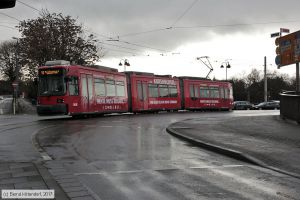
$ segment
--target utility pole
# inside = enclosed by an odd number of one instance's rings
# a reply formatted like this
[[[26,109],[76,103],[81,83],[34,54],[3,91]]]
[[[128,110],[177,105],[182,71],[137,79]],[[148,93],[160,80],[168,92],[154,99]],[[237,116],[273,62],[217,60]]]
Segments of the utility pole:
[[[300,88],[299,73],[299,63],[300,62],[296,63],[296,93],[300,93]]]
[[[268,101],[267,86],[267,59],[265,55],[264,60],[264,101],[266,102]]]
[[[16,41],[16,45],[15,66],[15,80],[12,85],[13,85],[14,90],[13,99],[13,113],[15,116],[17,109],[18,111],[17,102],[18,94],[19,78],[19,71],[18,58],[18,54],[19,42],[18,38],[13,37]]]

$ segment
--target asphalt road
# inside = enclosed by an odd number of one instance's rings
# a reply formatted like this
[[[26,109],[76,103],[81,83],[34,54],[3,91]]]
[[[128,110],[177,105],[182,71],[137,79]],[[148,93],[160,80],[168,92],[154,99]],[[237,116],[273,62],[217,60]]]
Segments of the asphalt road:
[[[56,163],[60,164],[71,174],[77,177],[93,195],[95,199],[202,199],[300,199],[300,180],[282,174],[245,163],[198,148],[171,136],[165,130],[169,124],[188,118],[196,118],[209,121],[213,119],[243,116],[278,115],[280,111],[236,111],[230,112],[167,113],[113,116],[75,120],[70,119],[50,120],[36,122],[44,128],[38,131],[38,139],[40,144]]]

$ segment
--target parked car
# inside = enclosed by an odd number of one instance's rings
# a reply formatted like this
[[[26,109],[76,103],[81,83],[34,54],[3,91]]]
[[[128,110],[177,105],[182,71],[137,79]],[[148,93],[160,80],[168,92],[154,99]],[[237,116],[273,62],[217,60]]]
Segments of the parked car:
[[[268,102],[263,102],[254,106],[255,109],[260,109],[258,110],[267,109],[280,109],[280,103],[277,101],[272,101]]]
[[[245,101],[235,101],[234,104],[234,108],[232,109],[239,110],[248,110],[253,109],[253,104],[249,103],[251,102]]]

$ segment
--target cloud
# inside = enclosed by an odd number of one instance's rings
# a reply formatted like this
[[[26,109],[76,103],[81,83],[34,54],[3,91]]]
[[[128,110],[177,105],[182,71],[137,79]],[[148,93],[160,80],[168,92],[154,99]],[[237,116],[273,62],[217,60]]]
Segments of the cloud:
[[[100,0],[50,0],[52,1],[42,0],[37,1],[31,0],[25,2],[38,9],[47,8],[49,11],[58,12],[75,17],[87,27],[97,33],[111,37],[115,37],[120,36],[120,39],[126,41],[168,51],[172,51],[178,47],[186,43],[198,42],[211,40],[213,37],[233,34],[238,32],[247,35],[266,29],[274,29],[286,24],[273,23],[259,24],[256,23],[281,21],[290,20],[300,20],[300,14],[298,11],[300,4],[299,0],[289,0],[285,1],[279,0],[254,0],[250,1],[244,0],[200,0],[175,24],[173,29],[168,29],[189,6],[195,0],[137,0],[112,0],[108,1]],[[37,17],[38,13],[31,9],[17,2],[16,9],[10,9],[7,13],[19,19],[24,19]],[[126,35],[129,33],[137,33],[150,31],[157,29],[166,29],[159,31],[155,31],[142,34],[132,35]],[[152,50],[146,48],[134,46],[142,51],[140,52]],[[106,42],[107,38],[102,37],[98,35],[99,39]],[[121,43],[117,45],[124,45],[133,48],[128,44]],[[0,16],[0,20],[7,20],[4,16]],[[300,22],[288,25],[299,25]],[[221,26],[223,25],[234,25],[232,26]],[[247,25],[237,25],[239,24],[249,24]]]

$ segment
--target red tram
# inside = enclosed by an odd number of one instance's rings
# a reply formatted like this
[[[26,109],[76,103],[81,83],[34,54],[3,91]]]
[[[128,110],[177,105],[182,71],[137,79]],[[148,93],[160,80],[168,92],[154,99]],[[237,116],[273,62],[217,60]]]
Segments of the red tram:
[[[99,66],[84,67],[86,66],[70,65],[69,61],[48,61],[45,66],[39,67],[38,101],[37,112],[39,115],[62,114],[71,115],[116,113],[133,112],[133,113],[146,111],[155,112],[165,110],[177,110],[184,109],[189,110],[212,109],[221,109],[228,110],[232,109],[233,100],[231,83],[225,82],[219,82],[193,77],[173,77],[170,75],[156,75],[152,73],[138,72],[129,72],[121,73],[116,69]]]
[[[177,110],[181,109],[181,101],[179,85],[179,78],[174,78],[170,75],[155,75],[151,73],[137,72],[125,72],[127,77],[128,90],[129,102],[129,112],[151,111],[172,110]]]
[[[216,110],[214,109],[223,110],[229,110],[233,108],[233,92],[231,84],[228,82],[212,81],[208,79],[195,77],[179,77],[182,94],[182,108],[189,110]]]
[[[128,112],[128,99],[126,87],[126,78],[125,74],[119,72],[115,69],[99,66],[95,67],[71,66],[67,61],[50,61],[44,66],[39,68],[39,75],[38,98],[37,112],[39,115],[58,114],[65,114],[72,115],[94,113],[105,113]]]

